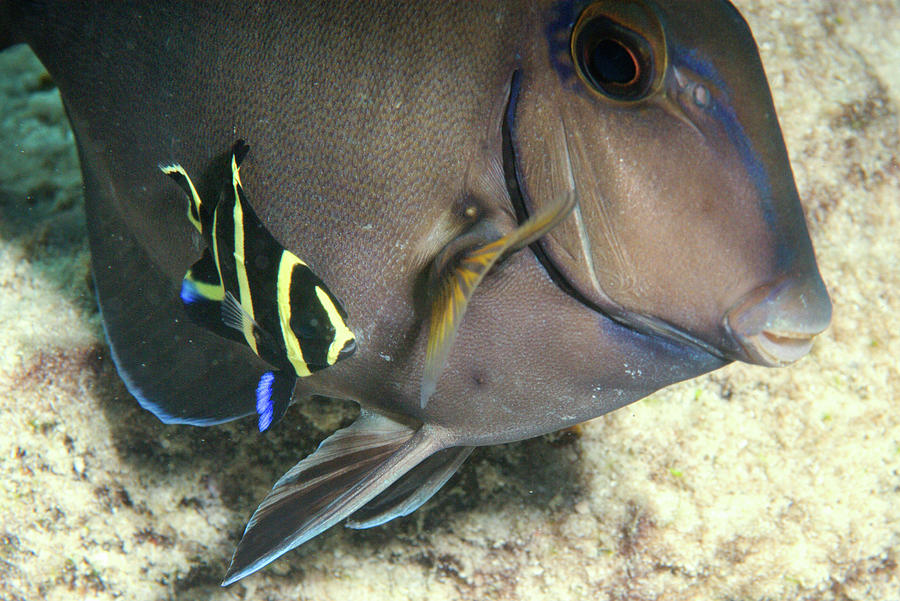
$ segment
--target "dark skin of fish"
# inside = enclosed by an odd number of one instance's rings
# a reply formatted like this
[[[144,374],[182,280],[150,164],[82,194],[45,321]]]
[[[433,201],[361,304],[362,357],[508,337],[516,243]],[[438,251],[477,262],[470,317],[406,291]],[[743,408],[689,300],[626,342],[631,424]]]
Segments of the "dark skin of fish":
[[[200,256],[181,195],[156,167],[176,160],[192,174],[204,199],[222,189],[223,158],[237,137],[248,139],[254,152],[240,171],[246,193],[258,216],[279,242],[307,262],[344,304],[360,348],[353,357],[297,382],[295,400],[314,394],[356,400],[365,410],[355,425],[339,432],[279,481],[252,518],[225,581],[231,583],[348,516],[356,527],[371,526],[414,510],[450,477],[473,446],[524,439],[602,415],[668,384],[707,372],[735,359],[776,366],[801,357],[830,320],[831,306],[818,272],[762,66],[749,28],[726,1],[496,2],[378,4],[364,2],[246,3],[89,2],[45,3],[0,2],[0,41],[29,43],[57,82],[77,139],[84,176],[93,269],[106,329],[121,376],[144,406],[186,423],[211,424],[254,413],[254,386],[267,367],[247,349],[223,340],[187,320],[177,294],[186,269]],[[569,194],[577,200],[571,214],[538,243],[505,258],[477,285],[431,394],[421,395],[434,283],[450,279],[457,257],[505,235]],[[624,64],[624,75],[604,70]]]

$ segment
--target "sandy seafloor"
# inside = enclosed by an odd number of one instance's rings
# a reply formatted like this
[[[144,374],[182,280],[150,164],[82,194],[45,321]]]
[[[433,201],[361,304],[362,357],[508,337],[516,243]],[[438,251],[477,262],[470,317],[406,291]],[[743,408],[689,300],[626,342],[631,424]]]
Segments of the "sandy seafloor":
[[[896,405],[900,358],[900,1],[743,0],[738,3],[757,34],[823,274],[834,300],[834,324],[799,365],[775,370],[740,364],[677,386],[585,425],[581,437],[551,437],[478,450],[443,492],[412,516],[369,531],[335,528],[256,574],[225,590],[218,585],[247,518],[278,476],[354,413],[353,408],[324,402],[294,407],[282,427],[262,438],[250,421],[207,429],[164,425],[138,407],[115,375],[90,291],[79,172],[72,141],[55,89],[24,47],[0,54],[0,508],[0,599],[102,599],[483,600],[900,600],[900,418]]]

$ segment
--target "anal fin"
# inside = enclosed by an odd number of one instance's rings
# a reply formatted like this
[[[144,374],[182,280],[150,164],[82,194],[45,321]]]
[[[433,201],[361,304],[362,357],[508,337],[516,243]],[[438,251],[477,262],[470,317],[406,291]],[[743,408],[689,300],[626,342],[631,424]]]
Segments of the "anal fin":
[[[378,526],[396,518],[408,515],[425,503],[449,480],[471,453],[474,447],[454,447],[437,452],[411,470],[382,493],[352,515],[346,525],[351,528],[360,529]]]
[[[260,569],[288,551],[307,541],[357,511],[425,459],[440,449],[440,444],[426,427],[416,429],[383,416],[364,410],[352,425],[336,432],[322,443],[315,452],[298,463],[279,480],[254,513],[236,550],[223,584],[228,585]]]
[[[296,378],[282,371],[268,371],[261,376],[256,391],[256,407],[258,418],[258,428],[260,432],[264,432],[270,427],[282,419],[291,401]]]
[[[172,232],[172,219],[168,213],[159,213],[152,204],[137,202],[132,198],[117,195],[118,187],[108,185],[113,179],[107,156],[93,146],[78,145],[84,177],[87,224],[95,289],[112,358],[128,389],[142,406],[164,422],[207,426],[255,414],[253,391],[266,366],[244,347],[239,347],[212,334],[186,315],[183,301],[179,297],[185,261],[194,251],[188,239],[174,234],[162,237],[171,240],[170,249],[158,255],[150,254],[145,232]]]

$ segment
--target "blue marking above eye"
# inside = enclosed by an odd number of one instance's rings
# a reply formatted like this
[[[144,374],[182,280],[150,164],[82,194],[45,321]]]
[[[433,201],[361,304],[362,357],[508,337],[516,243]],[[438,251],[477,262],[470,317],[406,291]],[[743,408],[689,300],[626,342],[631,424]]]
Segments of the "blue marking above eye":
[[[275,377],[273,372],[270,371],[263,374],[258,383],[256,390],[256,409],[258,416],[258,428],[261,433],[268,429],[272,422],[274,411],[272,400],[272,390]]]
[[[564,86],[573,85],[577,79],[569,48],[571,31],[578,13],[581,9],[580,3],[573,0],[561,0],[551,10],[544,33],[548,46],[548,52],[551,64]]]

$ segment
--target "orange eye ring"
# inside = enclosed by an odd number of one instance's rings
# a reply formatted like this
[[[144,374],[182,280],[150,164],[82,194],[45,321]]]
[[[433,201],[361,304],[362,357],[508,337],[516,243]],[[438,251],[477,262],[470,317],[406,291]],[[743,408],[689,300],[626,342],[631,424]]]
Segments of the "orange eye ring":
[[[578,75],[588,88],[600,95],[617,102],[633,102],[641,100],[650,95],[658,84],[665,61],[665,44],[660,23],[655,14],[642,3],[600,1],[584,10],[579,17],[572,32],[571,51]]]

